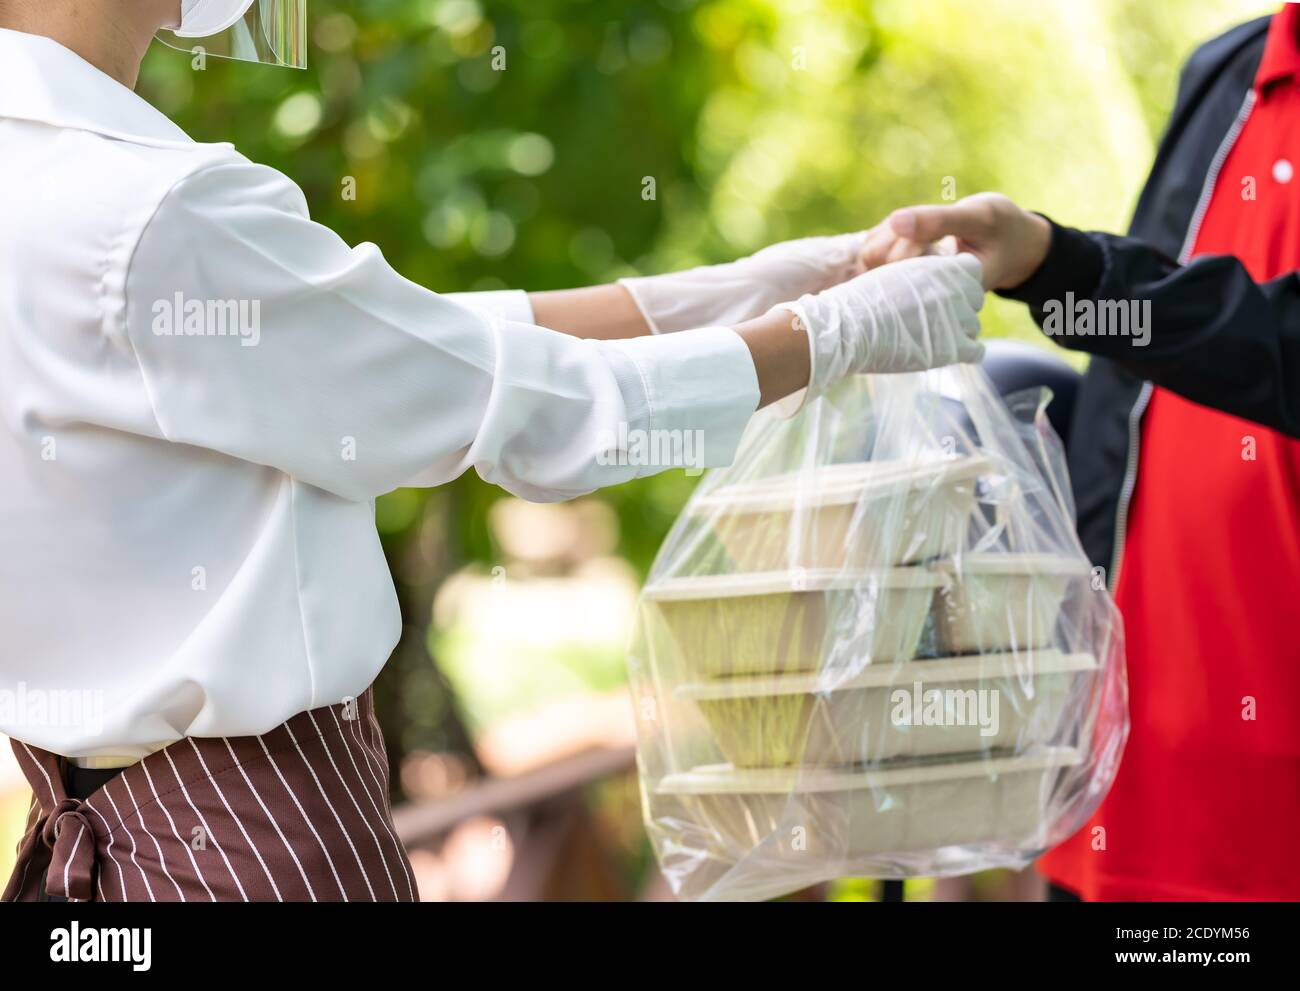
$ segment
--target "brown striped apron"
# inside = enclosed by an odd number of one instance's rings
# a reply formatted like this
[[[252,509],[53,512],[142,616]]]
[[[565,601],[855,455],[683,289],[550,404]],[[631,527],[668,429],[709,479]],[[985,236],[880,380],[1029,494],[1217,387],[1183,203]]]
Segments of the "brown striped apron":
[[[63,774],[66,761],[51,752],[10,741],[35,796],[15,868],[0,901],[37,901],[45,894],[81,901],[417,901],[414,875],[392,824],[387,760],[369,689],[360,698],[305,712],[263,735],[231,738],[185,738],[127,767],[83,801],[68,796]]]

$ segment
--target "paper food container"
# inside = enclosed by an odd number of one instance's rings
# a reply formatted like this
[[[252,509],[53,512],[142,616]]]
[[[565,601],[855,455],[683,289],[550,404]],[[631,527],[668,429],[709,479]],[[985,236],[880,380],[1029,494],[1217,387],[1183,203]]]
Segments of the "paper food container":
[[[1089,568],[1085,560],[1064,555],[989,553],[964,555],[958,560],[937,562],[933,568],[946,579],[935,595],[933,612],[936,653],[955,654],[985,651],[1022,650],[1052,644],[1059,615],[1070,581],[1088,576]]]
[[[692,515],[705,517],[738,570],[763,572],[798,568],[856,569],[914,563],[955,553],[963,547],[976,502],[976,485],[979,475],[987,471],[990,463],[981,456],[915,461],[882,461],[829,465],[799,473],[724,486],[691,504]]]
[[[800,863],[818,857],[856,861],[878,855],[997,840],[1010,846],[1028,849],[1045,846],[1044,825],[1052,821],[1051,800],[1060,771],[1079,764],[1082,756],[1073,748],[1048,748],[1033,754],[925,764],[870,771],[787,769],[739,770],[727,765],[711,765],[664,777],[656,790],[688,803],[690,820],[708,835],[718,856],[735,861],[747,856]]]
[[[685,675],[690,679],[819,671],[828,646],[834,644],[837,665],[855,658],[876,661],[906,660],[914,657],[940,576],[927,568],[889,568],[862,574],[820,570],[685,577],[659,582],[643,590],[646,604],[659,610],[679,653]]]
[[[1056,740],[1074,675],[1097,669],[1095,657],[1047,649],[1031,653],[982,655],[873,666],[829,690],[816,673],[681,684],[675,694],[694,702],[707,720],[712,736],[723,756],[736,768],[780,768],[798,766],[850,766],[904,758],[1011,750],[1018,752]]]

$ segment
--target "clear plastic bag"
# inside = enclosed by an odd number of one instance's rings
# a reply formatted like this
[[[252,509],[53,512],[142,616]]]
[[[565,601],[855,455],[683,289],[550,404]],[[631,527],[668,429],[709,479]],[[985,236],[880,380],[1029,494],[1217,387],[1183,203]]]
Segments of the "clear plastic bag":
[[[671,531],[644,587],[630,659],[645,821],[663,872],[679,898],[759,900],[840,876],[902,877],[955,875],[997,866],[1020,867],[1082,826],[1110,786],[1128,732],[1122,630],[1116,607],[1076,541],[1060,446],[1035,399],[1020,401],[1018,420],[979,368],[958,366],[917,374],[851,378],[789,420],[767,411],[754,418],[732,467],[707,474]]]

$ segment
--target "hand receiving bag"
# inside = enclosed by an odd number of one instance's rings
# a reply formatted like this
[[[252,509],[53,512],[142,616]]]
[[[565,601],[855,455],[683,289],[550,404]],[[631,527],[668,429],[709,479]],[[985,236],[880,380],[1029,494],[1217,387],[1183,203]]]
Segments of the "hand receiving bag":
[[[891,878],[961,874],[993,867],[1020,867],[1085,824],[1113,780],[1128,729],[1121,622],[1100,571],[1093,573],[1077,541],[1062,466],[1043,446],[1059,444],[1044,421],[1025,429],[976,366],[955,366],[921,373],[851,377],[788,420],[766,411],[753,420],[732,467],[707,474],[664,542],[643,592],[629,663],[638,724],[638,754],[646,823],[662,870],[679,898],[760,900],[845,875]]]

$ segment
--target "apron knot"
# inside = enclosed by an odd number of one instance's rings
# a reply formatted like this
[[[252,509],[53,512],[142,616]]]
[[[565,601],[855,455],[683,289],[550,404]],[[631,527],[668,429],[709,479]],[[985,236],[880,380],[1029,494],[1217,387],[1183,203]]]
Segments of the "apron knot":
[[[45,888],[49,894],[82,901],[90,900],[93,896],[95,857],[95,836],[90,822],[83,810],[83,802],[70,798],[62,798],[46,818],[41,834],[45,844],[53,850]]]

